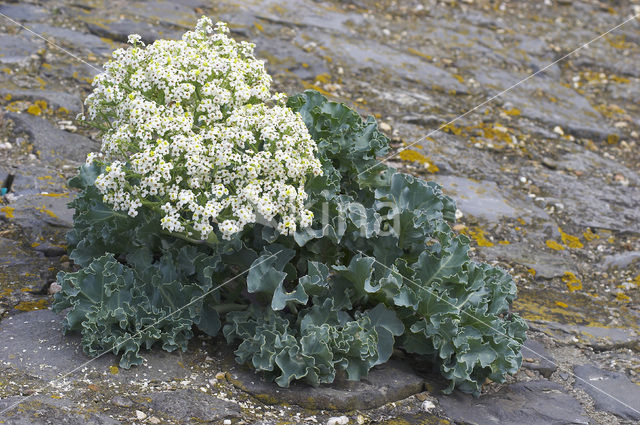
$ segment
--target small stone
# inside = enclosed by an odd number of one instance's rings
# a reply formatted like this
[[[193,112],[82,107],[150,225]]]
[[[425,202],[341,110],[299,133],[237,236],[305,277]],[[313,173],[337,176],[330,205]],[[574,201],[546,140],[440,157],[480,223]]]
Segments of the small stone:
[[[133,403],[129,398],[121,396],[115,396],[111,401],[111,402],[114,406],[126,408],[133,406]]]
[[[52,295],[60,291],[63,288],[57,282],[53,282],[49,287],[48,292],[51,296]]]
[[[224,372],[218,372],[217,374],[216,372],[215,378],[219,380],[225,380],[226,378],[226,373]]]
[[[424,400],[421,405],[421,409],[424,411],[429,411],[435,408],[435,404],[432,401],[428,400]]]
[[[389,132],[393,129],[392,128],[388,123],[384,122],[380,122],[379,124],[379,128],[383,131],[385,132]]]
[[[363,415],[359,414],[356,419],[356,421],[358,425],[362,425],[366,422],[366,418]]]
[[[553,132],[561,136],[565,134],[563,129],[559,126],[555,126],[553,130]]]
[[[342,416],[338,417],[332,417],[327,421],[327,425],[345,425],[349,423],[349,418],[346,416]]]
[[[225,419],[223,422],[224,425],[231,425],[231,420],[229,419]]]
[[[209,379],[208,382],[211,386],[215,386],[218,382],[219,381],[215,378],[211,378],[213,379]]]
[[[158,418],[154,416],[153,416],[149,418],[148,422],[152,424],[160,424],[161,422],[162,421]]]
[[[135,412],[137,420],[143,420],[147,418],[147,415],[143,412],[139,410],[136,410]]]

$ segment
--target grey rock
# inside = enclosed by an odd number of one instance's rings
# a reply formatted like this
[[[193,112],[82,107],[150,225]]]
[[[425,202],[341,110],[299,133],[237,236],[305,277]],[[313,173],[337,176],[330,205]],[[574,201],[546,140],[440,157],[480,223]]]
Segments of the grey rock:
[[[37,33],[53,39],[59,42],[64,42],[72,46],[76,49],[88,50],[97,55],[101,55],[105,56],[109,55],[113,49],[113,46],[94,35],[61,27],[57,27],[46,24],[35,24],[31,26],[32,30]]]
[[[20,34],[16,35],[0,34],[0,63],[22,66],[28,66],[34,63],[35,59],[31,56],[43,47],[43,42],[27,35]]]
[[[523,361],[522,366],[528,369],[539,371],[545,378],[549,378],[552,373],[556,371],[558,367],[555,360],[542,344],[530,338],[525,341],[525,342],[522,348],[522,354],[525,359],[529,359],[534,361]]]
[[[585,425],[589,423],[584,411],[579,402],[566,393],[565,389],[557,383],[545,380],[539,380],[509,385],[497,392],[475,399],[471,396],[457,391],[450,395],[435,394],[446,415],[458,423],[463,423],[467,425],[567,425]]]
[[[570,132],[580,137],[596,138],[600,140],[606,139],[608,135],[617,133],[617,130],[606,124],[601,114],[592,107],[588,100],[574,90],[561,85],[554,78],[546,78],[534,77],[508,91],[501,96],[502,100],[512,104],[521,111],[521,115],[550,126],[560,125],[566,132]],[[477,67],[473,72],[477,81],[484,87],[495,87],[496,91],[489,94],[494,94],[498,91],[506,89],[527,77],[527,74],[516,74],[492,68]]]
[[[42,253],[47,257],[58,257],[66,254],[66,249],[60,246],[55,246],[49,242],[45,242],[35,247],[35,250]]]
[[[59,129],[54,126],[45,119],[30,114],[9,112],[4,116],[15,122],[14,134],[25,133],[29,135],[32,143],[37,151],[37,155],[42,159],[50,161],[55,160],[64,160],[69,159],[82,163],[90,151],[99,149],[99,144],[81,135],[67,132]]]
[[[122,13],[129,16],[132,14],[145,20],[157,23],[164,27],[168,25],[186,29],[193,29],[198,17],[192,6],[181,4],[179,2],[171,1],[155,0],[157,1],[135,2],[126,2],[121,12]]]
[[[583,228],[589,227],[631,232],[640,232],[640,187],[615,185],[609,184],[601,178],[593,176],[584,176],[580,177],[557,170],[546,170],[542,172],[533,168],[523,167],[523,173],[532,177],[535,183],[541,190],[547,200],[560,202],[564,205],[567,218],[577,226]],[[603,188],[607,190],[594,190],[594,188]]]
[[[130,398],[122,396],[116,396],[112,398],[110,402],[115,406],[118,407],[128,408],[133,406],[133,402]]]
[[[576,273],[577,269],[574,261],[567,252],[561,251],[547,252],[540,248],[544,246],[544,240],[541,236],[536,245],[532,245],[531,242],[518,242],[507,245],[496,245],[489,247],[483,247],[480,253],[486,258],[497,258],[527,266],[527,268],[535,270],[535,278],[550,279],[563,276],[568,271]]]
[[[594,399],[595,408],[599,410],[603,410],[625,419],[629,420],[640,421],[640,387],[629,380],[626,375],[615,372],[603,370],[591,365],[579,365],[574,367],[574,372],[576,376],[575,386],[581,388]]]
[[[41,20],[48,18],[50,15],[46,9],[32,4],[5,4],[0,6],[0,13],[4,14],[13,19],[22,22],[29,22]]]
[[[607,256],[603,258],[603,268],[607,269],[617,269],[621,270],[627,268],[632,265],[636,264],[640,259],[640,251],[631,251]]]
[[[422,391],[424,387],[424,379],[416,374],[407,364],[396,360],[392,360],[385,364],[374,367],[369,373],[368,377],[358,382],[347,381],[325,385],[315,388],[302,383],[294,383],[288,388],[281,388],[274,383],[265,381],[263,377],[244,367],[237,366],[230,370],[231,376],[227,378],[234,385],[240,389],[249,393],[259,400],[269,404],[290,403],[309,409],[315,409],[347,411],[376,408],[385,404],[406,398]]]
[[[88,20],[87,27],[91,33],[101,37],[105,37],[120,42],[127,43],[129,34],[139,34],[144,42],[148,44],[160,39],[179,39],[183,33],[171,30],[164,30],[147,22],[130,20],[131,19],[123,19],[113,22],[102,22],[99,24]]]
[[[583,344],[600,351],[621,348],[633,348],[640,349],[640,337],[635,329],[619,327],[611,327],[589,326],[578,324],[551,322],[540,323],[540,329],[558,341],[567,344],[574,343],[576,338]],[[630,320],[636,322],[640,319],[633,312],[629,312]],[[600,323],[604,320],[599,317]]]
[[[180,353],[169,353],[157,347],[142,354],[146,361],[143,365],[126,370],[120,369],[117,374],[110,373],[110,367],[117,363],[117,358],[109,352],[85,365],[91,359],[82,352],[79,334],[62,335],[62,315],[56,314],[50,310],[39,310],[19,314],[3,319],[0,323],[0,362],[36,377],[46,380],[51,380],[71,371],[76,371],[66,377],[66,380],[81,379],[98,374],[104,379],[120,382],[181,379],[188,374],[188,369],[183,366]],[[77,371],[81,367],[82,371]]]
[[[201,391],[187,389],[173,391],[153,393],[146,395],[152,401],[144,402],[146,407],[154,409],[154,411],[163,413],[182,423],[196,423],[222,421],[223,419],[240,417],[240,409],[238,405],[234,403],[216,398],[211,395],[202,393]]]
[[[420,85],[422,87],[433,90],[454,90],[458,93],[465,93],[469,90],[447,71],[425,61],[422,57],[411,54],[404,50],[395,49],[368,39],[358,39],[349,37],[341,33],[328,33],[320,31],[310,31],[318,43],[327,46],[332,46],[335,61],[349,65],[350,71],[364,73],[365,71],[372,70],[377,73],[396,73],[398,77]]]
[[[452,176],[438,176],[438,181],[445,190],[445,192],[455,200],[458,208],[466,215],[470,215],[476,217],[492,222],[496,222],[503,217],[515,217],[519,213],[509,203],[499,190],[495,182],[487,181],[476,181],[462,177]]]
[[[282,73],[292,73],[305,80],[313,79],[318,75],[328,73],[329,70],[322,60],[316,55],[306,52],[302,49],[288,42],[274,38],[267,40],[255,39],[257,56],[266,59],[266,66],[269,73],[275,75]]]
[[[82,102],[79,96],[70,93],[48,90],[0,89],[0,96],[4,97],[9,94],[11,97],[12,101],[19,100],[29,100],[33,101],[42,99],[46,101],[50,109],[56,110],[61,107],[65,108],[75,117],[78,113],[82,112]]]
[[[6,425],[52,425],[56,424],[75,425],[116,425],[121,423],[108,416],[92,412],[91,409],[74,404],[72,401],[64,399],[58,399],[42,396],[36,396],[22,401],[24,397],[11,397],[0,400],[0,411],[9,407],[17,403],[21,403],[3,414],[2,423]]]

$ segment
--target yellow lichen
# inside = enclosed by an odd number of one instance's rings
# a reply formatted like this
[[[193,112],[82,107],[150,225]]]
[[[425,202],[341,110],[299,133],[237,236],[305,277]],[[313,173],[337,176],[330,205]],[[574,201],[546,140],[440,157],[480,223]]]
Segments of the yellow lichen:
[[[511,108],[513,109],[504,110],[504,112],[506,115],[513,116],[517,116],[521,115],[521,111],[520,110],[516,108]]]
[[[564,250],[565,248],[557,242],[553,240],[548,240],[545,242],[548,247],[554,250],[560,251],[558,250]]]
[[[556,305],[563,308],[567,308],[568,306],[569,305],[565,303],[560,301],[556,301]]]
[[[406,161],[410,161],[417,162],[426,166],[428,172],[433,173],[439,171],[439,168],[434,164],[430,158],[425,156],[421,153],[417,151],[410,149],[404,149],[397,155],[402,159]]]
[[[9,93],[8,93],[4,96],[4,100],[9,101],[11,101],[12,97],[13,96]]]
[[[0,212],[4,213],[6,218],[14,218],[14,214],[13,213],[15,209],[14,207],[6,206],[0,208]]]
[[[563,231],[560,227],[558,227],[558,231],[559,231],[561,235],[562,241],[567,247],[572,248],[583,248],[584,245],[580,242],[579,238],[568,234]]]
[[[109,372],[114,375],[118,374],[119,372],[119,368],[116,366],[110,366],[109,368]]]
[[[509,245],[510,243],[509,241],[505,240],[501,240],[497,242],[501,245]]]
[[[39,300],[35,301],[24,301],[18,304],[14,307],[16,310],[25,311],[29,311],[45,309],[49,306],[49,300],[45,298]]]
[[[569,291],[573,292],[582,289],[582,283],[580,279],[576,277],[574,273],[566,271],[563,276],[562,280],[567,286],[569,290]]]
[[[598,234],[594,233],[589,227],[584,233],[583,231],[583,235],[585,239],[585,240],[589,242],[593,240],[598,239],[600,238]]]
[[[421,52],[413,48],[410,47],[406,50],[410,53],[428,60],[432,60],[432,56],[429,55]]]
[[[28,107],[27,110],[28,113],[33,115],[38,116],[42,114],[42,110],[36,105],[32,105]]]
[[[486,238],[484,230],[476,226],[474,229],[470,229],[467,231],[470,237],[476,242],[478,246],[485,247],[489,247],[494,246],[493,242]]]
[[[631,301],[631,298],[627,295],[622,292],[618,292],[616,295],[616,300],[621,301],[619,302],[624,302],[626,303]]]
[[[331,76],[327,73],[324,73],[320,74],[315,77],[315,81],[318,83],[325,84],[329,83],[331,80]]]

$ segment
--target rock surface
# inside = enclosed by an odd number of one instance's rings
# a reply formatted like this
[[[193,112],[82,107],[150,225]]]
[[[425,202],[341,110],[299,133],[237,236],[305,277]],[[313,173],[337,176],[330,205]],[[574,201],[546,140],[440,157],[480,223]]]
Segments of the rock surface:
[[[318,410],[336,410],[345,412],[350,411],[377,408],[385,404],[407,398],[422,391],[425,385],[425,379],[419,376],[405,363],[392,360],[371,370],[367,378],[357,382],[347,381],[313,388],[305,384],[294,384],[289,388],[274,388],[273,382],[267,382],[253,371],[240,367],[232,367],[227,378],[232,384],[240,389],[249,393],[259,400],[268,404],[278,404],[284,402],[297,405],[307,409]]]
[[[476,425],[518,425],[522,424],[535,425],[545,425],[588,424],[589,420],[579,402],[566,393],[562,387],[555,383],[544,380],[513,384],[498,392],[479,399],[474,399],[470,396],[456,392],[450,397],[438,397],[441,406],[449,417],[457,422]]]
[[[601,369],[591,365],[579,365],[574,368],[574,372],[576,376],[576,386],[582,389],[593,398],[597,409],[604,410],[622,418],[636,421],[640,421],[640,387],[630,381],[626,375]]]
[[[331,416],[347,415],[351,423],[556,423],[629,424],[637,422],[637,385],[640,381],[640,274],[637,267],[640,247],[640,22],[634,19],[553,65],[547,66],[638,12],[630,1],[495,2],[488,0],[363,1],[261,0],[252,2],[185,0],[101,1],[33,0],[0,4],[1,13],[50,39],[54,46],[0,15],[0,184],[14,174],[13,187],[0,206],[0,406],[42,390],[2,417],[5,423],[68,423],[140,423],[136,410],[147,416],[143,423],[189,423],[188,410],[196,411],[201,420],[255,423],[326,423]],[[52,379],[90,361],[79,349],[79,336],[61,336],[60,317],[46,310],[51,300],[48,287],[58,271],[74,267],[62,252],[73,213],[66,204],[75,196],[66,183],[88,152],[100,148],[95,132],[74,122],[94,76],[130,32],[139,32],[145,41],[178,37],[203,14],[230,22],[233,36],[252,41],[274,79],[274,89],[291,93],[313,88],[380,120],[395,149],[409,148],[389,161],[405,171],[441,183],[463,212],[456,230],[470,237],[475,258],[503,266],[515,277],[520,293],[513,307],[529,322],[531,339],[523,351],[524,367],[505,384],[486,384],[482,398],[439,394],[437,378],[401,370],[381,381],[365,381],[356,387],[283,390],[250,374],[241,375],[239,366],[227,361],[232,349],[223,340],[195,338],[187,353],[165,353],[155,348],[146,354],[147,365],[127,371],[114,368],[118,361],[110,353],[48,386]],[[309,394],[354,412],[309,411],[292,403]],[[574,373],[626,403],[618,403],[574,377]],[[438,404],[427,413],[419,408],[425,400]],[[396,397],[403,399],[364,411]],[[356,399],[365,387],[369,398]]]

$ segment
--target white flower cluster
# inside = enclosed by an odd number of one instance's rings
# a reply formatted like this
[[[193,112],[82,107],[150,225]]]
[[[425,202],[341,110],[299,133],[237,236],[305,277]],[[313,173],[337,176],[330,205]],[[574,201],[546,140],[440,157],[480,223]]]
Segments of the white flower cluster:
[[[225,239],[260,219],[277,220],[277,230],[285,234],[310,225],[314,215],[303,207],[307,196],[303,187],[308,177],[321,174],[320,161],[314,156],[317,149],[300,115],[280,103],[284,95],[270,93],[271,78],[264,68],[264,63],[253,56],[254,44],[235,41],[227,36],[228,29],[225,23],[217,23],[214,29],[210,20],[204,16],[198,21],[195,31],[186,33],[180,41],[160,40],[146,47],[137,35],[130,36],[131,49],[118,49],[105,67],[106,71],[95,78],[93,92],[86,100],[88,115],[85,119],[102,128],[102,147],[100,153],[88,155],[87,163],[99,160],[108,165],[95,184],[110,205],[135,217],[142,204],[163,211],[162,227],[172,232],[198,233],[205,240],[217,226]]]

